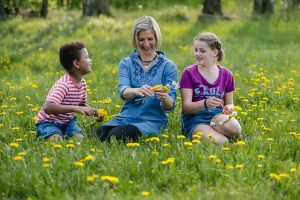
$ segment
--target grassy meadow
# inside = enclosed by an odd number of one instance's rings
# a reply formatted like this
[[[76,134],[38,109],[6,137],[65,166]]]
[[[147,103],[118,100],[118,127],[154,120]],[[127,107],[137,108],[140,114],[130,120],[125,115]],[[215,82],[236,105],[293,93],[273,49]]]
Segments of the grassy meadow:
[[[238,7],[236,4],[226,3],[223,11],[231,19],[215,18],[198,18],[202,7],[192,7],[172,6],[159,10],[150,9],[127,12],[113,9],[114,18],[101,17],[81,18],[81,11],[52,11],[47,19],[26,19],[16,18],[0,23],[1,48],[0,55],[0,199],[170,199],[300,199],[300,131],[299,127],[300,53],[300,18],[295,14],[283,14],[278,7],[274,16],[251,18],[252,2],[243,1],[246,5]],[[48,143],[35,139],[35,117],[53,83],[65,73],[59,63],[58,54],[59,48],[63,43],[80,40],[86,44],[93,63],[93,71],[85,77],[88,83],[89,105],[96,108],[107,110],[109,119],[120,112],[122,102],[117,92],[117,67],[120,59],[129,55],[132,50],[130,38],[132,22],[141,15],[151,15],[155,17],[161,28],[163,39],[162,51],[177,64],[180,78],[183,69],[194,62],[192,41],[197,32],[208,31],[216,33],[223,43],[226,57],[221,64],[231,69],[234,75],[236,84],[235,103],[240,109],[237,117],[241,124],[245,135],[241,140],[221,146],[182,137],[180,122],[180,95],[178,90],[178,105],[175,111],[169,115],[169,129],[160,137],[141,139],[138,144],[125,144],[114,141],[109,144],[101,142],[90,136],[99,125],[93,118],[78,116],[78,123],[87,136],[81,143],[70,140],[58,144]]]

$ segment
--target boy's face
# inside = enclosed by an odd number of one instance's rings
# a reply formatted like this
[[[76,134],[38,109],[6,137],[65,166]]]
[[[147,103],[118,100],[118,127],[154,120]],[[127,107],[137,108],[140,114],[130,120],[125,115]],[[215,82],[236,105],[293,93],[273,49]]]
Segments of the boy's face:
[[[81,56],[79,60],[78,59],[78,64],[79,68],[78,69],[83,75],[88,73],[91,72],[92,69],[91,68],[92,61],[89,57],[88,52],[86,48],[84,48],[80,51]]]

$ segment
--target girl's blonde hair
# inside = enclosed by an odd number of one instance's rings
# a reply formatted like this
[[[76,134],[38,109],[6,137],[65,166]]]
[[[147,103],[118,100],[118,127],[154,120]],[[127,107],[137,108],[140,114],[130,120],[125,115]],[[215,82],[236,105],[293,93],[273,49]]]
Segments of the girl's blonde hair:
[[[132,41],[134,48],[138,49],[137,41],[138,43],[138,34],[142,31],[153,30],[156,40],[156,49],[160,47],[162,42],[162,39],[160,29],[157,23],[153,17],[149,16],[144,16],[139,18],[138,18],[135,22],[132,29]]]
[[[212,50],[213,50],[217,49],[218,51],[217,57],[218,57],[217,61],[222,61],[225,57],[225,53],[223,49],[222,48],[222,44],[220,40],[214,33],[208,32],[201,32],[194,38],[194,42],[197,41],[202,41],[207,43]]]

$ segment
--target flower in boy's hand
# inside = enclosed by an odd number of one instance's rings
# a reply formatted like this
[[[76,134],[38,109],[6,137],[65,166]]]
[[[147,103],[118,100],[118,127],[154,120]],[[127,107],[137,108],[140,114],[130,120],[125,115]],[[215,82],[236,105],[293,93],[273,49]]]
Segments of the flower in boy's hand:
[[[98,116],[96,119],[97,122],[102,122],[104,118],[103,116]]]
[[[104,109],[99,109],[98,112],[98,117],[96,119],[97,122],[107,121],[109,119],[107,111]]]

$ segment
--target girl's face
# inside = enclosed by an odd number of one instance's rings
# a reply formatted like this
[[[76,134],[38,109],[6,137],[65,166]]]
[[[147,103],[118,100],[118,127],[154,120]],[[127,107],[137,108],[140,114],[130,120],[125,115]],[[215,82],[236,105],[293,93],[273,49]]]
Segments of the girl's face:
[[[196,40],[198,41],[194,41],[194,56],[196,61],[198,65],[205,67],[206,66],[210,66],[215,64],[216,63],[218,51],[216,50],[212,50],[206,42],[200,41]]]
[[[142,31],[138,33],[138,39],[137,43],[139,54],[141,54],[147,56],[152,56],[154,52],[155,54],[156,48],[156,46],[157,42],[153,30],[145,30],[147,31]]]

